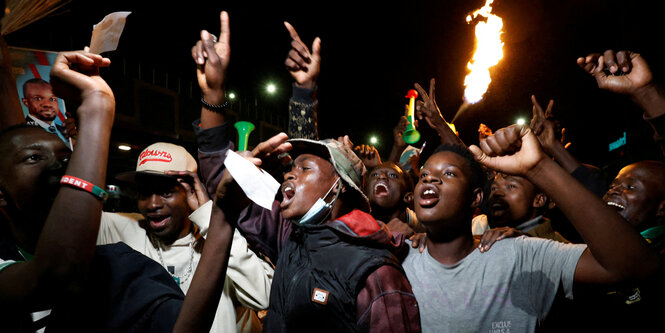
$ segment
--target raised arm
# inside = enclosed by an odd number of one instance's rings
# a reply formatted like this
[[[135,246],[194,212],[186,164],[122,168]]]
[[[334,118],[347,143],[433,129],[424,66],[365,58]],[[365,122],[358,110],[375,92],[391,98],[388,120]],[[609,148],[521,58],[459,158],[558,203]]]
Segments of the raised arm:
[[[220,21],[221,29],[219,39],[205,30],[202,30],[200,36],[201,38],[192,49],[192,57],[197,65],[197,79],[202,93],[201,128],[206,129],[222,125],[225,121],[224,110],[227,104],[224,85],[226,77],[226,71],[229,65],[230,59],[230,33],[229,16],[227,12],[223,11],[220,14]]]
[[[225,117],[225,111],[228,104],[225,95],[225,88],[226,72],[228,68],[230,59],[230,31],[229,14],[223,10],[220,14],[220,23],[221,27],[219,39],[206,31],[201,31],[201,38],[192,48],[192,57],[197,65],[196,73],[203,100],[200,119],[193,122],[193,129],[196,137],[199,153],[199,163],[201,178],[209,195],[214,195],[221,178],[226,151],[234,149],[231,139],[235,133],[232,124],[227,123]]]
[[[427,122],[438,134],[441,139],[441,143],[457,144],[465,147],[466,146],[462,141],[452,130],[447,124],[440,112],[435,99],[435,80],[433,77],[430,81],[429,94],[417,83],[413,84],[418,91],[419,95],[422,99],[418,101],[416,107],[418,119],[422,120],[424,118]]]
[[[102,199],[79,188],[64,185],[59,188],[39,237],[32,260],[10,266],[0,273],[0,298],[3,304],[12,304],[16,308],[47,302],[56,294],[75,288],[80,287],[93,254],[102,210]],[[98,68],[109,66],[110,60],[94,54],[82,52],[62,52],[57,57],[51,71],[52,84],[62,91],[73,89],[82,101],[77,110],[80,125],[79,132],[80,141],[71,155],[65,174],[69,176],[79,178],[104,189],[111,128],[113,123],[115,107],[115,101],[111,89],[99,75]],[[49,154],[45,154],[40,158],[30,156],[36,169],[40,163],[46,163]],[[48,188],[38,188],[34,191],[48,191]],[[56,177],[55,182],[61,181],[54,168]]]
[[[296,85],[301,88],[312,89],[316,88],[316,82],[320,71],[321,53],[321,39],[318,37],[315,38],[312,45],[312,53],[301,39],[293,26],[287,22],[283,23],[288,31],[291,38],[291,48],[285,61],[285,65],[296,82]]]
[[[215,316],[223,290],[235,227],[227,222],[226,218],[218,205],[214,203],[212,211],[209,231],[202,254],[174,327],[173,332],[209,332]]]
[[[554,102],[553,100],[550,100],[545,111],[542,108],[533,94],[531,98],[533,106],[532,110],[533,114],[530,126],[532,131],[536,136],[543,149],[547,154],[555,159],[567,172],[571,173],[582,165],[565,148],[561,141],[557,140],[555,131],[555,127],[552,121],[546,116],[551,114]]]
[[[317,88],[316,84],[320,71],[321,53],[321,39],[317,37],[313,42],[311,51],[301,39],[293,26],[287,22],[283,22],[291,38],[291,48],[285,61],[285,66],[295,81],[293,88],[293,94],[289,102],[288,133],[289,137],[296,138],[318,139],[317,110],[318,102],[316,98],[316,92]]]
[[[281,247],[290,233],[291,223],[280,216],[279,202],[275,201],[272,207],[272,211],[252,203],[248,199],[245,194],[239,187],[229,172],[224,170],[216,195],[221,199],[220,204],[225,214],[230,221],[237,221],[238,228],[244,235],[254,251],[265,254],[272,262],[276,262]],[[286,143],[287,137],[286,133],[281,133],[261,143],[251,152],[243,152],[245,158],[257,165],[265,166],[263,163],[291,149],[291,143]]]
[[[594,195],[543,153],[535,136],[529,128],[515,125],[498,131],[492,136],[480,142],[480,147],[474,146],[469,147],[480,163],[497,171],[525,176],[556,202],[588,245],[588,249],[583,254],[576,267],[574,278],[576,282],[589,283],[614,283],[625,280],[642,278],[654,272],[659,266],[657,254],[649,248],[644,240],[623,218]]]
[[[393,145],[389,156],[388,161],[399,164],[400,157],[407,145],[403,138],[403,133],[406,129],[408,124],[408,120],[406,115],[402,115],[399,120],[397,125],[393,129]],[[408,113],[408,105],[405,105],[405,114]]]
[[[616,52],[612,50],[606,50],[603,54],[595,53],[577,59],[577,64],[596,79],[599,88],[605,90],[620,94],[624,94],[630,96],[632,100],[644,110],[647,117],[656,117],[665,114],[665,93],[662,87],[654,81],[652,73],[646,61],[640,54],[630,51],[622,51]]]
[[[262,310],[268,308],[270,288],[274,271],[271,265],[257,256],[249,247],[246,239],[236,230],[233,234],[233,240],[227,265],[226,276],[233,285],[235,299],[248,308],[255,310]],[[213,201],[209,199],[208,195],[203,185],[198,178],[197,174],[187,171],[166,171],[170,175],[181,176],[177,179],[186,190],[188,205],[193,212],[188,218],[199,227],[202,236],[207,237],[209,228],[212,222],[210,218],[212,210],[219,208],[213,207]]]
[[[229,220],[236,220],[238,214],[250,204],[250,202],[243,191],[237,184],[228,170],[224,170],[222,177],[217,189],[216,194],[217,201]],[[280,133],[269,139],[260,143],[250,152],[248,151],[242,152],[243,156],[257,166],[262,166],[266,160],[277,158],[282,153],[289,151],[292,147],[290,143],[286,142],[288,136],[284,133]]]
[[[595,53],[577,59],[578,65],[596,79],[599,88],[616,93],[628,95],[644,112],[643,118],[651,125],[655,132],[654,139],[661,147],[661,151],[665,156],[665,91],[662,85],[656,83],[646,61],[637,53],[629,51],[623,51],[615,52],[607,49],[603,54]]]
[[[367,170],[370,170],[376,167],[382,163],[380,155],[378,151],[374,146],[366,145],[359,145],[352,149],[360,159],[361,159]]]

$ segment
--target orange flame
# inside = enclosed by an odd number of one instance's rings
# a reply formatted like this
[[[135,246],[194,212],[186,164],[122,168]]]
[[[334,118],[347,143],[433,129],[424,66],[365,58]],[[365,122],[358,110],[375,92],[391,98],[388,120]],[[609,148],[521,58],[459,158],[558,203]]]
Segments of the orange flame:
[[[491,5],[494,0],[486,0],[485,5],[466,17],[467,24],[479,15],[486,17],[486,22],[480,21],[475,25],[476,46],[474,55],[467,65],[470,72],[465,78],[464,83],[465,87],[464,97],[465,101],[472,104],[480,101],[484,95],[491,81],[489,69],[497,64],[503,57],[503,43],[501,38],[503,23],[501,18],[491,13],[492,9]]]

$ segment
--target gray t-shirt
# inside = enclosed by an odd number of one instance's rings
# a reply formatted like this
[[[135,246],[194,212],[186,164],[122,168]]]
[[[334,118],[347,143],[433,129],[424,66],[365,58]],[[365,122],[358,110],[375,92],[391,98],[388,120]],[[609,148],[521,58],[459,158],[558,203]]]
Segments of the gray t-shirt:
[[[422,254],[412,247],[403,265],[419,305],[422,332],[472,332],[495,333],[524,332],[534,331],[538,320],[543,319],[550,309],[560,284],[566,296],[572,299],[572,290],[575,267],[586,246],[561,243],[543,239],[522,236],[499,241],[486,253],[480,253],[477,249],[459,262],[450,266],[443,265],[437,261],[425,250]]]

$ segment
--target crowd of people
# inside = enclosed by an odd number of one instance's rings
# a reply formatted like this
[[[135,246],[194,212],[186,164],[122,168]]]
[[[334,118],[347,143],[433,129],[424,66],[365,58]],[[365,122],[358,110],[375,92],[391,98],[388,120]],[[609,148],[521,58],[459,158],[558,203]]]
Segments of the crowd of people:
[[[225,163],[235,149],[233,124],[224,116],[229,104],[224,86],[231,56],[229,13],[220,12],[220,35],[202,31],[191,52],[202,97],[200,117],[192,122],[198,147],[197,159],[181,146],[159,141],[141,151],[135,169],[113,176],[135,188],[138,212],[103,212],[108,154],[115,109],[114,91],[98,73],[111,60],[85,51],[60,52],[52,68],[51,82],[26,82],[23,103],[32,110],[28,118],[10,116],[20,104],[16,92],[1,85],[3,121],[0,142],[0,298],[3,332],[93,331],[128,332],[409,332],[640,331],[653,327],[660,311],[665,245],[665,162],[641,161],[625,166],[609,184],[595,167],[578,162],[561,139],[562,129],[552,114],[553,101],[544,109],[532,95],[533,117],[530,124],[511,126],[493,131],[481,124],[478,144],[468,146],[450,128],[437,107],[434,78],[427,91],[415,82],[420,97],[416,104],[417,126],[430,128],[441,145],[426,157],[402,140],[407,118],[398,118],[390,157],[382,159],[375,147],[354,144],[348,136],[320,140],[317,125],[317,82],[321,66],[321,40],[317,37],[309,48],[291,24],[284,22],[292,43],[284,65],[295,81],[288,107],[288,133],[281,133],[238,155],[283,180],[270,209],[256,202]],[[642,110],[665,154],[665,94],[642,57],[633,51],[606,51],[577,58],[577,65],[597,81],[598,88],[630,97]],[[54,94],[78,100],[75,115],[65,128],[45,130],[34,123],[52,120],[58,107],[49,96]],[[6,47],[3,43],[2,74],[9,68]],[[60,138],[72,138],[73,150]],[[51,95],[35,99],[38,90]]]

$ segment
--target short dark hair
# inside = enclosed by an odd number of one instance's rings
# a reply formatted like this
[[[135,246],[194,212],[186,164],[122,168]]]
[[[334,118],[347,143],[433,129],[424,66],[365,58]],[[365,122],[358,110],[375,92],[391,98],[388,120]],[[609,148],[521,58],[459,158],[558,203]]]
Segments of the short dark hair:
[[[23,98],[26,98],[26,94],[25,92],[28,84],[43,84],[50,85],[50,83],[40,78],[33,78],[24,82],[22,86],[23,94]]]
[[[27,124],[25,123],[20,123],[18,124],[12,125],[0,130],[0,138],[3,138],[10,133],[16,130],[22,129],[25,128],[34,128],[37,126]],[[4,141],[6,140],[0,140],[0,142]]]
[[[486,179],[485,174],[481,165],[476,160],[473,154],[465,147],[460,145],[447,143],[446,144],[442,144],[435,149],[431,156],[437,153],[442,152],[451,152],[456,154],[468,161],[471,173],[471,190],[478,188],[484,189]]]
[[[8,127],[1,130],[0,131],[0,145],[2,145],[2,143],[9,142],[8,137],[14,133],[15,131],[28,128],[42,128],[35,125],[30,125],[25,123],[21,123],[19,124],[13,125]]]

